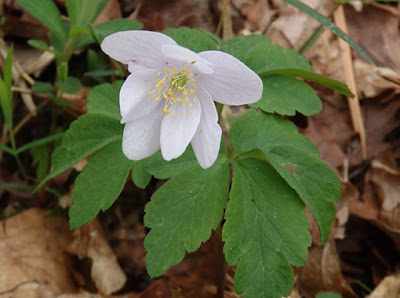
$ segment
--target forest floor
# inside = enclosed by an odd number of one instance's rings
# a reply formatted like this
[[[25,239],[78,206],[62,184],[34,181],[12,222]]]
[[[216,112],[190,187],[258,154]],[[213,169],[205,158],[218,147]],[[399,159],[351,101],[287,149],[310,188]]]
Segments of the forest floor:
[[[332,291],[347,297],[400,297],[400,36],[399,28],[400,4],[395,2],[376,3],[355,1],[340,7],[333,15],[334,22],[365,50],[377,65],[372,65],[353,52],[327,28],[304,54],[316,72],[346,83],[357,97],[351,100],[318,84],[311,84],[323,102],[323,112],[307,118],[299,114],[290,118],[319,148],[322,159],[334,169],[342,180],[342,199],[335,204],[337,212],[329,241],[323,246],[319,240],[318,228],[310,216],[310,229],[313,242],[306,265],[295,269],[295,287],[289,297],[313,297],[321,291]],[[226,267],[224,279],[216,266],[221,247],[215,234],[198,251],[187,255],[184,261],[156,280],[151,279],[146,271],[143,241],[147,231],[143,224],[144,207],[161,182],[153,179],[144,191],[128,181],[120,197],[112,207],[91,223],[73,231],[69,230],[66,208],[71,202],[70,196],[76,172],[71,170],[51,180],[50,185],[61,192],[61,198],[42,191],[36,193],[16,187],[0,187],[0,277],[7,275],[7,282],[0,278],[0,297],[239,297],[233,287],[234,267]],[[268,35],[275,44],[298,50],[320,25],[309,16],[280,0],[231,0],[230,10],[223,10],[223,1],[201,0],[118,0],[111,0],[96,22],[100,23],[115,18],[129,18],[143,23],[144,29],[160,31],[167,28],[184,26],[206,29],[225,38],[254,33]],[[0,56],[3,61],[8,45],[14,43],[15,59],[34,80],[44,81],[55,76],[54,58],[44,57],[42,52],[27,45],[28,38],[48,41],[49,33],[43,25],[25,12],[15,1],[0,0],[4,21],[1,33]],[[85,112],[86,96],[92,85],[83,79],[83,86],[73,99],[75,104],[55,120],[49,103],[36,113],[32,112],[44,99],[28,93],[22,99],[17,90],[30,88],[29,81],[15,87],[15,121],[20,124],[16,140],[21,144],[55,130],[56,124],[62,121],[65,128],[74,119]],[[24,183],[14,159],[2,151],[0,155],[0,184],[11,185]],[[326,0],[303,0],[325,16],[334,9],[336,1]],[[37,176],[37,161],[28,153],[20,158],[28,175]],[[71,63],[77,65],[85,63],[86,50],[75,52]],[[64,0],[55,0],[61,11],[65,12]]]

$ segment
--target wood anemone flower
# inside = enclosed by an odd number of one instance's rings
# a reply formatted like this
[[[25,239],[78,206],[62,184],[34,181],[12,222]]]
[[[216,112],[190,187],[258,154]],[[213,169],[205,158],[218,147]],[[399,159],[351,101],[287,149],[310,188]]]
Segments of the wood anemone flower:
[[[259,76],[235,57],[220,51],[207,51],[196,53],[186,48],[179,46],[172,38],[157,32],[135,30],[118,32],[108,36],[103,40],[101,47],[104,52],[114,59],[128,65],[129,74],[120,91],[120,109],[122,117],[121,123],[125,123],[122,146],[124,154],[131,160],[140,160],[150,156],[160,149],[164,160],[174,159],[182,155],[190,142],[196,157],[201,167],[208,168],[214,163],[218,155],[221,139],[221,129],[218,123],[218,115],[213,100],[222,104],[239,105],[254,103],[260,99],[263,91],[263,85]]]

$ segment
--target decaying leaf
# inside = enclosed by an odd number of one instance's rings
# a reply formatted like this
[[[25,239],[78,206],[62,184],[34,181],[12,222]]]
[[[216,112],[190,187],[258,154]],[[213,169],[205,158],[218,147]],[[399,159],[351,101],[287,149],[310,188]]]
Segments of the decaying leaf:
[[[46,211],[38,209],[30,209],[1,222],[0,231],[0,293],[8,294],[8,297],[54,297],[60,294],[77,291],[68,268],[69,259],[68,255],[64,252],[63,247],[73,238],[68,229],[68,224],[66,218],[59,216],[45,218]]]

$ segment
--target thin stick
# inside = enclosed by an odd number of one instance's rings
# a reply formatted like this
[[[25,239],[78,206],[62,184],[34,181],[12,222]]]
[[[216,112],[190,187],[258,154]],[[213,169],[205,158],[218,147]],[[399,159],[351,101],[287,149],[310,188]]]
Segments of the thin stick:
[[[357,93],[353,63],[350,46],[345,42],[341,39],[339,39],[339,44],[341,48],[342,52],[341,56],[345,75],[345,79],[346,83],[355,95],[355,99],[348,98],[348,103],[350,111],[353,127],[355,131],[359,134],[360,138],[362,156],[365,160],[367,157],[366,132],[361,111],[359,99]],[[343,6],[339,6],[334,15],[335,22],[337,26],[343,30],[347,35],[348,33],[346,20],[345,18]]]

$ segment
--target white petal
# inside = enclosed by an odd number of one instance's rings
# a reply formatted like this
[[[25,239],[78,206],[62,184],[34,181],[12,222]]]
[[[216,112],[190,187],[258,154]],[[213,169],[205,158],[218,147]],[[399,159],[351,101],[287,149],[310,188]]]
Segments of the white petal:
[[[143,66],[151,68],[163,69],[165,66],[165,59],[161,51],[161,46],[164,44],[177,44],[174,40],[163,34],[156,32],[141,30],[133,30],[129,31],[123,31],[112,34],[106,37],[101,44],[101,49],[108,55],[114,59],[128,65],[129,62],[135,62]]]
[[[163,113],[159,112],[147,116],[138,120],[126,123],[124,128],[123,135],[122,148],[125,155],[128,159],[133,160],[140,160],[150,156],[160,149],[160,136],[161,122],[163,117]]]
[[[263,85],[262,81],[258,75],[239,60],[232,56],[223,52],[217,51],[207,51],[199,53],[200,56],[213,63],[214,74],[208,75],[199,73],[196,77],[198,84],[207,89],[213,100],[224,104],[235,105],[239,105],[253,103],[257,101],[261,98],[263,90]]]
[[[208,60],[202,58],[196,53],[186,48],[176,45],[166,44],[161,47],[163,53],[166,57],[169,63],[176,67],[180,67],[186,65],[190,65],[190,69],[194,72],[209,74],[213,73],[212,64]]]
[[[183,106],[179,103],[175,104],[174,114],[171,113],[164,116],[161,126],[161,136],[160,140],[161,144],[161,152],[164,159],[169,160],[176,158],[182,155],[195,133],[199,123],[201,115],[201,109],[200,102],[196,101],[191,108],[187,102]],[[182,116],[181,112],[185,112]]]
[[[197,95],[201,103],[202,110],[200,122],[195,134],[191,142],[196,157],[201,167],[205,169],[211,166],[217,158],[219,152],[221,140],[222,130],[218,123],[218,114],[215,105],[207,91],[206,91],[199,87]]]
[[[157,101],[153,99],[153,100],[150,99],[150,95],[146,95],[143,99],[139,101],[136,105],[132,107],[130,111],[121,119],[121,123],[125,123],[143,118],[152,113],[156,113],[162,110],[163,110],[164,104],[165,101],[162,99]]]
[[[124,83],[121,88],[120,93],[120,106],[121,116],[124,118],[143,98],[148,97],[148,91],[149,91],[155,88],[157,76],[157,71],[150,69],[143,70],[138,70],[133,74],[129,75]]]
[[[128,65],[128,71],[131,73],[133,73],[139,70],[145,70],[149,68],[147,67],[141,66],[141,65],[135,62],[129,62]]]

